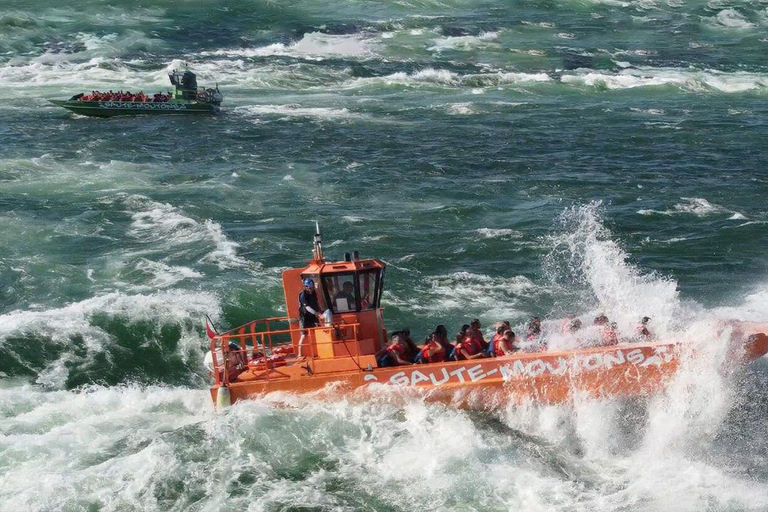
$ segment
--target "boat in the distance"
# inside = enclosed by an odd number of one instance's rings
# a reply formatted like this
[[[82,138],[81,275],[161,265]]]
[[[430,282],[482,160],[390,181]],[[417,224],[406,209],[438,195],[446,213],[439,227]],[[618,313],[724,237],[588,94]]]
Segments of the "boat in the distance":
[[[348,392],[374,384],[423,390],[426,399],[451,402],[474,408],[493,407],[509,400],[560,403],[577,394],[588,397],[637,396],[658,392],[670,381],[681,365],[683,358],[692,355],[690,343],[644,339],[563,351],[519,351],[507,356],[398,366],[379,367],[377,355],[389,344],[381,304],[386,265],[379,259],[345,255],[344,261],[325,262],[319,229],[314,238],[313,260],[305,267],[284,270],[282,278],[287,316],[255,320],[219,335],[205,324],[211,341],[206,363],[215,382],[209,391],[217,407],[276,391],[306,393],[327,389],[334,393]],[[735,367],[759,358],[768,352],[768,323],[723,322],[720,339],[728,344],[729,364]],[[308,278],[314,282],[325,319],[322,325],[307,329],[301,348],[303,357],[298,357],[302,328],[297,324],[300,314],[298,296]]]
[[[102,92],[94,91],[90,94],[76,94],[68,100],[49,100],[54,104],[81,115],[100,117],[106,117],[130,115],[205,114],[213,114],[219,112],[223,97],[217,85],[213,88],[198,87],[196,75],[190,70],[173,70],[168,74],[173,88],[166,94],[155,94],[149,97],[142,92],[134,94],[127,92]]]

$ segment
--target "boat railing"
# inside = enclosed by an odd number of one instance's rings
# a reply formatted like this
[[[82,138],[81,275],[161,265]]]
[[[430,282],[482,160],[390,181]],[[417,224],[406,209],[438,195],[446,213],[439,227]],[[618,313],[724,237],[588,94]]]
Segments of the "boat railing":
[[[217,385],[226,385],[240,374],[252,367],[264,370],[263,378],[269,380],[273,370],[286,365],[285,356],[293,353],[293,339],[304,331],[308,331],[304,347],[310,357],[318,357],[318,347],[346,341],[354,341],[356,345],[357,362],[359,367],[361,349],[359,331],[360,323],[342,323],[303,329],[294,325],[298,320],[288,317],[274,317],[253,321],[236,328],[217,335],[212,339],[210,345],[213,367],[213,376]],[[316,339],[316,332],[329,328],[334,329],[338,339],[329,338],[323,342]],[[289,324],[287,328],[274,328],[279,323]],[[355,359],[345,343],[348,357]],[[344,333],[351,329],[352,333],[351,339]],[[230,348],[230,344],[234,344],[239,348]],[[253,347],[248,349],[248,342]]]

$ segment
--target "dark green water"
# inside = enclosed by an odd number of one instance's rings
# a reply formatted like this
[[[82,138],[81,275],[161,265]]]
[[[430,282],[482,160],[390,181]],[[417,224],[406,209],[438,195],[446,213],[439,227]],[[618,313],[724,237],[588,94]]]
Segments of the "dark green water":
[[[543,2],[248,2],[72,1],[65,6],[6,0],[0,6],[0,466],[0,510],[768,510],[764,361],[744,375],[728,378],[717,372],[719,340],[710,333],[714,318],[768,319],[768,275],[766,259],[768,113],[768,5],[764,2]],[[337,404],[287,396],[238,406],[216,417],[205,392],[203,314],[227,328],[284,311],[280,271],[309,259],[314,221],[321,223],[328,257],[355,250],[389,264],[384,304],[388,327],[409,326],[419,337],[441,322],[454,329],[471,318],[522,324],[533,314],[553,320],[572,310],[586,320],[603,311],[630,333],[640,316],[651,315],[656,332],[702,343],[705,361],[685,372],[669,393],[643,404],[578,402],[561,407],[512,409],[480,416],[383,395],[379,402]],[[203,86],[217,83],[225,95],[224,114],[208,118],[82,118],[47,103],[90,90],[167,91],[166,69],[187,61]]]

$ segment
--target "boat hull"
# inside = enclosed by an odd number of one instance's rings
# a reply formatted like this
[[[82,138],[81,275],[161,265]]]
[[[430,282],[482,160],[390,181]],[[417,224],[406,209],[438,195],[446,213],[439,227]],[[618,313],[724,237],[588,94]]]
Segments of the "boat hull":
[[[356,390],[386,386],[420,391],[426,400],[452,403],[476,409],[491,409],[510,402],[519,403],[530,401],[546,404],[562,403],[576,395],[589,398],[600,398],[618,396],[646,396],[660,391],[669,383],[685,357],[696,356],[687,345],[672,343],[643,343],[591,348],[565,352],[522,353],[504,357],[384,368],[369,367],[365,356],[355,363],[356,371],[324,372],[320,361],[311,360],[291,366],[246,372],[228,386],[232,403],[276,391],[302,393],[327,391],[333,394],[348,394]],[[768,353],[768,334],[758,333],[732,344],[729,360],[736,365],[745,364]],[[216,401],[217,387],[212,387],[212,398]]]
[[[355,372],[329,373],[324,374],[313,371],[313,361],[308,361],[297,374],[293,367],[279,368],[243,375],[240,380],[228,384],[232,402],[276,391],[283,391],[303,393],[319,391],[330,387],[344,393],[360,388],[379,385],[423,390],[428,400],[453,402],[460,400],[479,408],[499,406],[499,399],[517,401],[533,400],[542,403],[560,403],[577,393],[592,397],[613,396],[617,395],[632,396],[649,394],[659,390],[678,367],[678,345],[654,344],[639,346],[630,345],[589,349],[570,352],[530,353],[496,358],[383,368],[364,368]],[[212,395],[216,398],[216,388],[212,388]],[[504,393],[487,393],[496,390]]]
[[[95,117],[106,117],[140,115],[147,115],[214,114],[220,111],[219,106],[208,103],[172,101],[166,102],[141,102],[111,101],[49,100],[54,104],[81,115]]]

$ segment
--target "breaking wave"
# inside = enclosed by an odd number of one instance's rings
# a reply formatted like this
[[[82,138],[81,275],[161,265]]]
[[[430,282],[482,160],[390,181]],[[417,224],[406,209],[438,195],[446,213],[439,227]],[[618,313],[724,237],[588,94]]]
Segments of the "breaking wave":
[[[68,388],[92,382],[118,383],[127,380],[154,380],[187,382],[197,379],[202,343],[200,332],[204,314],[219,316],[219,303],[215,295],[174,290],[150,294],[128,295],[112,292],[54,309],[15,311],[0,316],[0,351],[3,355],[0,372],[8,376],[32,376],[39,384],[52,388]]]

